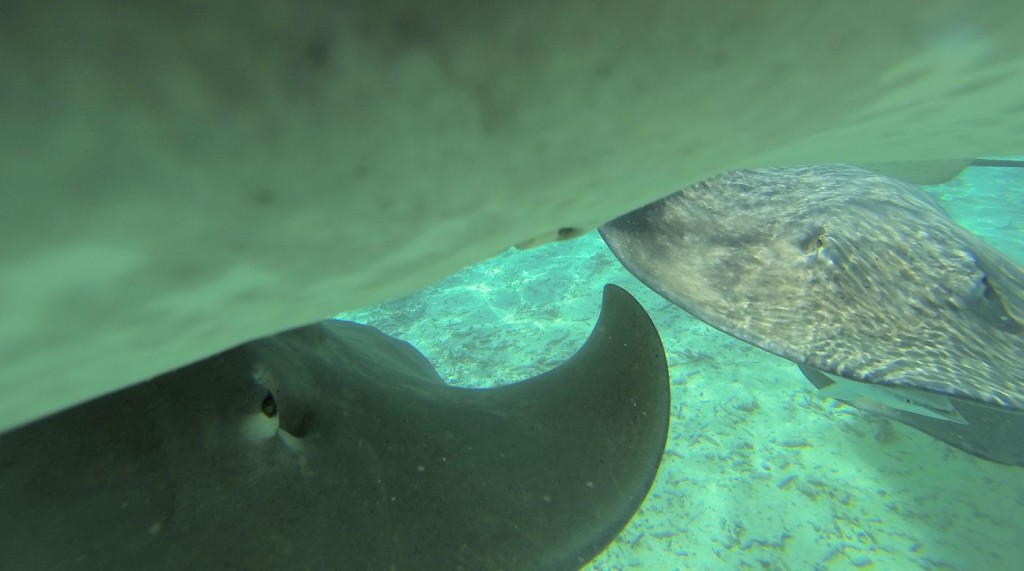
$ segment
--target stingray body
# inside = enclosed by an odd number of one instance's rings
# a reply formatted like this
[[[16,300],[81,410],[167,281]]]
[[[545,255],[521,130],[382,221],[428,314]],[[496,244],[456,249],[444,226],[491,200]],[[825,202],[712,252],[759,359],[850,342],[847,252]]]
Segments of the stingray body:
[[[1024,418],[1024,271],[955,222],[920,188],[855,167],[826,164],[822,166],[733,171],[695,185],[610,222],[601,229],[602,236],[622,263],[652,289],[712,326],[801,365],[808,379],[824,390],[835,382],[829,375],[862,384],[856,390],[835,393],[858,396],[847,402],[880,412],[976,455],[1010,464],[1024,465],[1024,445],[1019,444]]]
[[[630,519],[651,486],[663,452],[668,424],[668,375],[660,340],[644,310],[624,291],[608,285],[600,319],[590,339],[573,358],[550,372],[522,382],[485,391],[448,387],[421,354],[411,346],[365,326],[331,320],[257,340],[160,377],[0,436],[0,569],[576,569],[598,553]]]
[[[204,3],[200,16],[192,1],[88,0],[58,5],[30,0],[6,0],[0,21],[0,110],[0,430],[7,430],[251,340],[406,295],[511,246],[571,236],[705,178],[734,168],[851,162],[934,182],[951,172],[945,159],[1011,155],[1024,151],[1024,13],[1018,0],[993,0],[980,5],[959,0],[845,2],[700,2],[673,0],[606,3],[597,11],[592,0],[453,2],[446,0],[232,0]]]

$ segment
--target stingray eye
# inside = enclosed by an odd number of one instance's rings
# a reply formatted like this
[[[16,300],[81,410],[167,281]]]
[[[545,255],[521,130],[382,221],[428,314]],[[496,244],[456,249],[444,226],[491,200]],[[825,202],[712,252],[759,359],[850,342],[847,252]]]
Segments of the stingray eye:
[[[269,391],[262,401],[260,406],[262,412],[266,417],[271,418],[275,417],[278,413],[276,402],[272,394]]]

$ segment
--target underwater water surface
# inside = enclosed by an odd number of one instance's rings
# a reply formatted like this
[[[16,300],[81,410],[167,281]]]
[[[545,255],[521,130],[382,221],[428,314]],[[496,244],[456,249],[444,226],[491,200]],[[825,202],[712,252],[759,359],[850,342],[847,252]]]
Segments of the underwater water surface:
[[[599,312],[602,285],[612,282],[630,291],[650,313],[665,343],[672,381],[672,423],[662,467],[649,496],[628,527],[588,569],[885,569],[1018,569],[1024,557],[1024,468],[1002,466],[971,456],[901,424],[819,397],[794,364],[709,328],[646,288],[616,261],[595,231],[578,239],[524,251],[510,251],[462,271],[433,286],[398,300],[338,317],[369,324],[416,346],[453,385],[483,387],[520,380],[551,369],[573,354],[586,339]],[[972,167],[947,184],[926,187],[958,222],[1019,263],[1024,264],[1024,168]]]

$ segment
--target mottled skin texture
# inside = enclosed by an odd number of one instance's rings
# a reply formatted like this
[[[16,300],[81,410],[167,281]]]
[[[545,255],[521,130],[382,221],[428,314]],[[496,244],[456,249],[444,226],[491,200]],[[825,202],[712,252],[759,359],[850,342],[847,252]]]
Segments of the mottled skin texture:
[[[792,361],[856,381],[923,389],[1015,416],[1018,427],[1024,411],[1024,270],[957,224],[921,188],[851,166],[827,165],[814,167],[741,170],[711,178],[619,218],[600,228],[604,239],[627,268],[663,296],[714,327]],[[1017,445],[1016,461],[1024,457]]]
[[[669,415],[669,379],[660,337],[643,309],[626,291],[608,285],[600,318],[588,342],[566,363],[537,377],[495,389],[475,390],[448,387],[423,356],[411,346],[364,325],[327,321],[259,340],[0,436],[0,559],[5,570],[66,569],[466,569],[577,569],[600,552],[632,517],[654,480],[665,444]]]
[[[410,292],[512,245],[555,236],[559,228],[591,228],[684,186],[731,169],[754,166],[963,158],[1024,151],[1024,33],[1024,15],[1017,0],[995,0],[980,7],[957,0],[870,0],[839,4],[814,0],[717,2],[643,1],[601,6],[581,0],[495,2],[310,0],[139,3],[120,0],[88,0],[65,5],[13,0],[4,3],[0,31],[0,231],[0,428],[8,428],[253,339]]]

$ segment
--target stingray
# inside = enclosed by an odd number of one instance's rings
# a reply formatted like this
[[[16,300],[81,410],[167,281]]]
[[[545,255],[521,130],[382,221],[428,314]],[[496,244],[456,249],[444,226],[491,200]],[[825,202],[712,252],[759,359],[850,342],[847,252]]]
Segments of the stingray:
[[[199,16],[194,2],[89,1],[70,3],[6,0],[0,21],[0,66],[7,79],[0,94],[0,430],[10,429],[251,340],[409,294],[510,247],[572,236],[702,179],[734,168],[852,162],[927,181],[952,171],[935,160],[1009,155],[1024,150],[1024,12],[1016,0],[987,1],[982,9],[961,0],[846,2],[699,2],[672,0],[607,3],[597,12],[591,0],[452,2],[429,0],[313,0],[204,3]]]
[[[1002,463],[1024,465],[1024,274],[1021,268],[952,220],[935,200],[915,186],[853,166],[828,165],[799,168],[776,168],[734,171],[706,180],[614,220],[600,228],[602,237],[625,267],[662,296],[717,329],[794,362],[823,394],[903,422],[972,454]]]
[[[330,320],[260,339],[0,436],[0,568],[9,569],[576,569],[600,552],[630,519],[651,487],[668,435],[669,377],[660,338],[646,313],[626,291],[607,285],[600,317],[587,343],[567,362],[534,378],[499,388],[476,390],[449,387],[414,347],[367,326]]]

